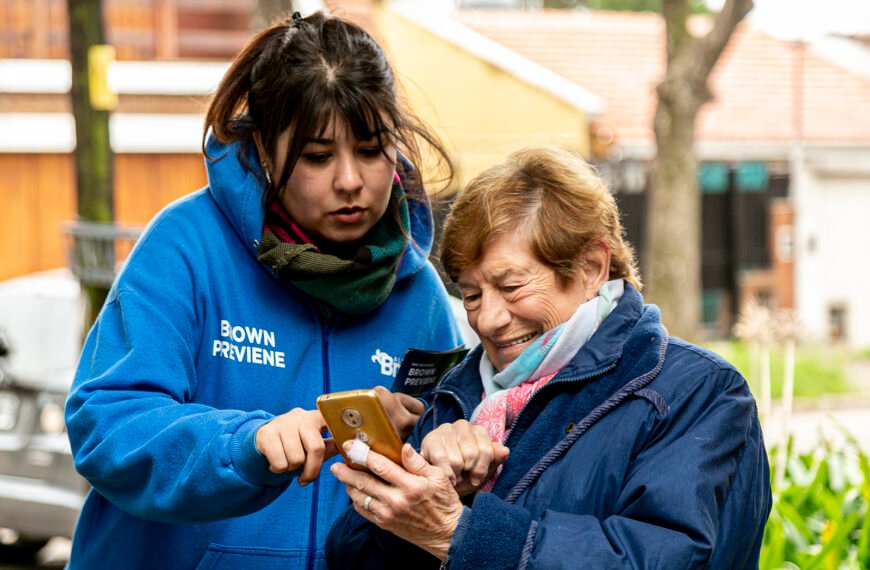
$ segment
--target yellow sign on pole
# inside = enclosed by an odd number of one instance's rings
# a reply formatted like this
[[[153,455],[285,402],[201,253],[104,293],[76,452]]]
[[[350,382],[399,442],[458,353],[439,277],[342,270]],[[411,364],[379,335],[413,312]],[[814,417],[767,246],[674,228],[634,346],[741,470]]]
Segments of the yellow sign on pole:
[[[90,102],[92,109],[110,111],[118,106],[118,95],[110,88],[108,81],[108,68],[115,59],[115,47],[110,45],[92,45],[88,51],[89,84]]]

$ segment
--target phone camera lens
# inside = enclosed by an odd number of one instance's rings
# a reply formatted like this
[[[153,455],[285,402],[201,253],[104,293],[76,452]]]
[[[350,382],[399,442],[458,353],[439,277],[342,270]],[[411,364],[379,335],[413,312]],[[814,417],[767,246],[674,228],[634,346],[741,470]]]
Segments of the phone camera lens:
[[[342,411],[341,416],[343,422],[350,427],[356,428],[360,427],[363,423],[363,418],[362,414],[358,411],[351,408],[347,408]]]

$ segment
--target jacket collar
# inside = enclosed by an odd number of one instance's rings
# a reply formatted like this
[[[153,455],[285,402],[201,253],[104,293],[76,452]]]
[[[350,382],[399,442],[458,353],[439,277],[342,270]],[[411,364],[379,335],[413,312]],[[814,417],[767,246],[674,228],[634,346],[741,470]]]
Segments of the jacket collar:
[[[613,368],[625,377],[626,382],[655,368],[658,363],[658,351],[649,350],[651,342],[659,346],[665,339],[666,333],[662,327],[658,308],[653,305],[644,305],[642,296],[635,288],[626,283],[624,293],[616,307],[572,359],[550,382],[561,382],[584,381]],[[456,397],[467,418],[480,401],[483,388],[478,370],[483,349],[479,344],[458,367],[444,378],[435,392],[449,393]]]

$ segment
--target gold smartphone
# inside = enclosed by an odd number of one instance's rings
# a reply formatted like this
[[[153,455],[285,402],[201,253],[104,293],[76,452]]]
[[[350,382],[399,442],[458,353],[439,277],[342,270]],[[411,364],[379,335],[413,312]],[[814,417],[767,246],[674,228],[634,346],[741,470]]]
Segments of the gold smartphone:
[[[347,465],[355,470],[368,471],[364,465],[355,464],[349,461],[343,448],[344,442],[359,439],[368,445],[373,450],[387,457],[396,463],[401,465],[401,454],[402,442],[375,390],[370,389],[354,390],[324,394],[317,398],[316,404]]]

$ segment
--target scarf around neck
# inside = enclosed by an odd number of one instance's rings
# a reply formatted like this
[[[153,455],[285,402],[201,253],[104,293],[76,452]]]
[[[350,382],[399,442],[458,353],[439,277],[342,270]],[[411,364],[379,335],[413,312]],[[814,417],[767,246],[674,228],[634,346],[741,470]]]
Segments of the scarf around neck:
[[[509,429],[517,415],[536,391],[545,384],[563,368],[592,336],[600,324],[615,308],[624,291],[624,280],[616,279],[607,282],[601,287],[597,296],[580,305],[575,312],[567,321],[548,331],[530,345],[502,371],[496,372],[485,351],[481,358],[479,368],[484,390],[484,398],[471,415],[471,423],[485,427],[493,441],[504,443],[510,433]],[[500,467],[495,475],[482,486],[483,491],[491,490],[500,472]]]
[[[265,215],[262,236],[258,251],[258,260],[266,265],[283,280],[326,304],[329,308],[352,314],[363,314],[375,309],[389,296],[396,279],[400,260],[410,235],[410,221],[407,201],[398,175],[394,175],[389,205],[384,215],[361,239],[350,247],[327,252],[318,247],[295,222],[279,200],[275,200]],[[396,219],[398,212],[399,224]]]

